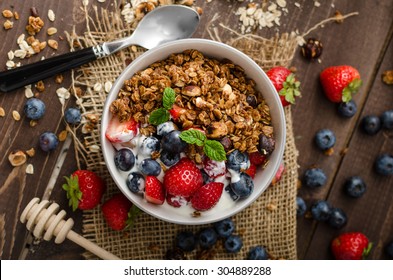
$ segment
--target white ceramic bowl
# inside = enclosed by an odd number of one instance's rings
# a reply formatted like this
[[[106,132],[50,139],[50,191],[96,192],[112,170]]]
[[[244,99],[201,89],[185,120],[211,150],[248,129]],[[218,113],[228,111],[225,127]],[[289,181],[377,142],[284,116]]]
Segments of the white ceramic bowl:
[[[209,40],[201,39],[186,39],[170,42],[148,51],[133,61],[122,73],[115,82],[107,98],[102,117],[101,126],[101,141],[103,153],[107,167],[112,177],[119,188],[135,205],[145,212],[162,220],[174,223],[194,225],[215,222],[231,216],[241,211],[255,201],[266,189],[270,184],[279,166],[283,156],[286,132],[285,127],[285,118],[283,109],[280,100],[276,91],[266,74],[253,60],[243,53],[225,44]],[[201,216],[196,218],[192,217],[190,213],[183,213],[179,208],[175,208],[165,203],[162,205],[157,205],[146,202],[141,195],[135,194],[128,190],[124,178],[117,169],[114,163],[114,154],[115,150],[112,145],[105,137],[105,131],[111,116],[109,109],[110,105],[117,97],[119,91],[123,85],[123,82],[133,76],[136,72],[144,69],[156,61],[166,59],[170,54],[179,53],[188,49],[195,49],[201,52],[206,56],[221,59],[227,58],[244,69],[247,76],[255,81],[257,86],[257,90],[262,93],[270,108],[274,130],[274,136],[276,143],[275,149],[270,158],[268,166],[262,171],[259,171],[254,178],[254,191],[248,198],[237,202],[231,207],[223,207],[223,209],[218,209],[214,208],[208,211],[203,212]]]

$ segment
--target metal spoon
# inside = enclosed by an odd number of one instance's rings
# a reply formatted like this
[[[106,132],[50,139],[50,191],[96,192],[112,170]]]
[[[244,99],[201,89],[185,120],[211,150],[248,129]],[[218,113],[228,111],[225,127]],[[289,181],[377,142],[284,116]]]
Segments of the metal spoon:
[[[166,42],[191,37],[198,25],[199,21],[199,15],[194,9],[180,5],[167,5],[156,8],[144,16],[131,36],[110,42],[57,56],[0,73],[0,92],[8,92],[32,83],[36,82],[82,65],[100,58],[108,56],[126,47],[133,45],[138,45],[150,49]]]

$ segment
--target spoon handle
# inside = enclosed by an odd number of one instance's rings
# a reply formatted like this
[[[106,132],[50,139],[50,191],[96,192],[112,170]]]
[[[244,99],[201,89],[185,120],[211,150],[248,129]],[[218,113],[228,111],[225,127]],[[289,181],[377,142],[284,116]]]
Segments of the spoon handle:
[[[38,62],[26,65],[9,70],[0,72],[0,92],[8,92],[53,76],[60,73],[77,67],[97,59],[97,50],[100,46],[95,47],[91,47],[76,51],[57,56],[42,60]]]

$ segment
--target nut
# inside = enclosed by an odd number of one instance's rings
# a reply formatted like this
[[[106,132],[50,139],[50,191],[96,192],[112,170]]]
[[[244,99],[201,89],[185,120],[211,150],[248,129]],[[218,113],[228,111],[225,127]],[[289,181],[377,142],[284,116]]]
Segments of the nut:
[[[35,84],[35,88],[40,92],[43,92],[45,89],[45,85],[43,81],[39,81]]]
[[[227,135],[228,134],[228,130],[226,125],[222,122],[213,122],[207,127],[206,132],[206,136],[213,139],[219,139]]]
[[[5,111],[3,107],[0,107],[0,117],[4,117],[5,115]]]
[[[48,45],[52,48],[56,50],[58,49],[58,42],[56,40],[50,39],[48,41]]]
[[[26,154],[30,157],[34,157],[35,155],[35,149],[33,148],[28,149],[30,150],[26,150]]]
[[[17,151],[11,152],[8,157],[9,160],[12,166],[14,166],[14,167],[23,165],[27,160],[27,156],[26,155],[23,151],[19,150]]]
[[[3,25],[5,30],[8,30],[12,28],[13,26],[13,22],[9,20],[6,20]]]
[[[12,115],[15,121],[19,121],[21,117],[20,116],[19,112],[15,110],[13,110],[12,113]]]
[[[62,142],[66,140],[68,134],[67,130],[64,130],[60,132],[58,136],[59,141]]]
[[[59,74],[57,75],[56,75],[55,79],[55,83],[60,84],[62,83],[64,79],[63,75]]]
[[[57,28],[53,27],[49,27],[51,28],[48,28],[47,33],[49,36],[53,35],[57,33]]]
[[[13,17],[13,13],[9,10],[3,10],[2,13],[3,17],[8,18],[12,18]]]
[[[315,59],[320,57],[322,53],[323,49],[323,46],[321,42],[317,39],[313,38],[309,38],[306,42],[301,48],[301,52],[303,56],[304,57],[308,59]]]
[[[383,72],[382,76],[382,80],[385,84],[390,85],[392,85],[393,83],[393,70],[387,70]]]

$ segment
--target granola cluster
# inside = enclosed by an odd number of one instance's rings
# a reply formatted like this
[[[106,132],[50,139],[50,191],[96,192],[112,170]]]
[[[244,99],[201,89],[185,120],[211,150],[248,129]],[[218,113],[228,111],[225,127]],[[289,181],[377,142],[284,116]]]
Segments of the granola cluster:
[[[237,149],[241,151],[250,153],[258,151],[258,145],[261,133],[267,137],[273,137],[273,129],[269,109],[262,95],[256,91],[254,81],[247,78],[243,69],[227,60],[220,61],[206,57],[200,52],[196,50],[187,50],[182,53],[172,54],[167,59],[154,63],[144,70],[138,72],[131,78],[125,81],[123,87],[120,91],[117,98],[111,105],[110,109],[113,114],[118,116],[120,121],[124,121],[133,118],[141,124],[141,133],[148,135],[155,132],[155,127],[148,122],[149,114],[154,110],[162,106],[163,91],[167,87],[173,88],[176,93],[175,106],[182,111],[176,122],[180,129],[199,128],[203,130],[208,138],[220,141],[226,150]]]

